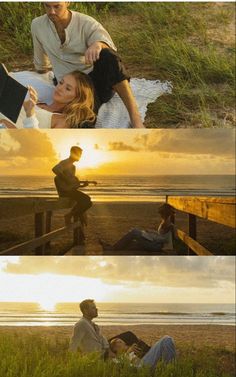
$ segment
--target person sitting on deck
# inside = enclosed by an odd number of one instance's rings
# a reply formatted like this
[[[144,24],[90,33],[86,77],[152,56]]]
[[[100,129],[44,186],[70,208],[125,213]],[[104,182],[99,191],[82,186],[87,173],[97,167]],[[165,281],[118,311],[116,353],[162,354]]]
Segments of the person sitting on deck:
[[[79,217],[82,225],[87,225],[85,213],[92,205],[91,198],[86,194],[78,190],[78,188],[85,187],[92,183],[96,184],[96,182],[80,181],[76,176],[76,169],[74,163],[80,160],[82,153],[82,149],[77,146],[72,146],[70,152],[70,157],[60,162],[55,166],[54,166],[52,170],[56,176],[54,180],[56,188],[58,192],[59,197],[66,197],[74,200],[78,203],[65,215],[65,222],[68,226],[71,222],[72,217],[78,218]]]
[[[159,252],[164,251],[164,252],[173,251],[173,240],[176,236],[174,221],[175,212],[173,207],[166,203],[164,203],[159,209],[158,211],[161,217],[161,221],[158,230],[150,230],[148,231],[140,229],[135,228],[131,230],[115,243],[116,244],[111,245],[100,239],[98,240],[102,246],[104,251],[123,251],[127,250],[155,252]]]

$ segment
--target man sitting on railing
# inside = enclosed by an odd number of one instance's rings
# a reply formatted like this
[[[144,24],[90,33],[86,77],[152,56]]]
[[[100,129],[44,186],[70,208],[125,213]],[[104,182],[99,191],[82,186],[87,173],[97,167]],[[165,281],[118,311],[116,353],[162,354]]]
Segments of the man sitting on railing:
[[[62,160],[58,165],[54,166],[52,170],[56,176],[54,179],[55,184],[59,197],[67,197],[76,201],[76,205],[65,216],[65,222],[68,226],[71,222],[72,217],[79,217],[82,225],[87,225],[85,213],[92,205],[91,198],[86,194],[78,190],[78,188],[86,187],[91,183],[96,184],[96,182],[80,181],[76,176],[76,168],[74,165],[74,163],[80,160],[83,151],[80,147],[76,146],[72,146],[70,151],[70,155],[68,159]]]

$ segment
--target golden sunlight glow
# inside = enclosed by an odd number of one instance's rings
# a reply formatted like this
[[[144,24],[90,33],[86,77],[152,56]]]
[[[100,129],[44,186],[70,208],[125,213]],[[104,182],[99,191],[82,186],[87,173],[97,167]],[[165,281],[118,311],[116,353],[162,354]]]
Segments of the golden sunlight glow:
[[[35,275],[30,275],[22,274],[17,275],[7,274],[0,270],[0,279],[2,284],[0,286],[0,301],[31,302],[37,302],[43,310],[53,311],[57,303],[64,302],[70,302],[81,301],[89,297],[93,297],[97,301],[106,301],[109,297],[110,294],[120,290],[121,286],[115,284],[111,286],[98,278],[82,277],[73,275],[73,276],[68,275],[64,276],[51,273],[43,273]],[[3,289],[3,287],[7,287],[7,289]]]
[[[23,176],[52,176],[52,167],[61,160],[69,157],[71,146],[76,145],[82,147],[84,151],[81,161],[77,164],[78,174],[87,175],[161,175],[192,174],[196,172],[200,174],[234,174],[235,169],[233,136],[227,132],[222,139],[224,144],[228,146],[223,153],[217,150],[218,136],[205,130],[204,134],[189,130],[184,131],[180,139],[179,133],[172,130],[135,130],[118,130],[95,130],[91,133],[86,130],[68,130],[55,131],[49,130],[35,131],[33,144],[30,130],[24,130],[24,136],[9,131],[1,135],[2,158],[0,163],[2,175]]]
[[[80,161],[75,165],[79,168],[95,168],[109,161],[110,162],[113,160],[109,152],[106,152],[95,148],[96,140],[93,141],[91,137],[88,137],[83,136],[78,139],[80,140],[76,140],[72,137],[67,137],[62,141],[59,142],[58,149],[58,154],[60,159],[64,159],[68,158],[70,151],[70,147],[74,145],[78,145],[83,149],[83,153]]]
[[[85,265],[83,260],[77,257],[68,257],[61,265],[56,257],[43,257],[42,266],[35,267],[35,258],[29,257],[24,257],[19,260],[12,257],[0,258],[0,302],[19,302],[38,303],[43,311],[54,311],[57,303],[80,302],[85,299],[92,298],[97,302],[154,302],[173,302],[177,303],[185,302],[218,303],[235,303],[235,283],[233,278],[228,281],[220,280],[216,288],[212,281],[212,277],[201,273],[202,265],[194,261],[196,270],[191,269],[189,274],[189,263],[188,258],[183,259],[182,263],[186,268],[180,268],[178,262],[169,272],[169,265],[164,258],[156,258],[156,263],[134,256],[132,268],[128,267],[125,257],[98,257],[90,258],[86,255],[86,271],[81,272]],[[216,276],[220,279],[223,270],[234,277],[235,263],[233,258],[229,261],[219,258],[220,263],[216,263],[218,257],[209,257],[209,260],[213,258],[213,262],[207,261],[208,264],[213,263]],[[198,284],[200,275],[205,279],[204,285]],[[47,272],[36,273],[42,269]],[[155,276],[160,274],[160,279]],[[74,267],[78,262],[78,268]],[[158,274],[156,274],[157,268],[158,264]],[[193,257],[189,257],[194,262]],[[189,279],[191,274],[191,284]],[[13,270],[7,272],[7,269]],[[29,274],[25,272],[30,270]]]
[[[43,299],[39,300],[39,304],[41,309],[45,311],[53,311],[55,310],[56,302],[51,301],[51,299],[49,299],[46,297]]]

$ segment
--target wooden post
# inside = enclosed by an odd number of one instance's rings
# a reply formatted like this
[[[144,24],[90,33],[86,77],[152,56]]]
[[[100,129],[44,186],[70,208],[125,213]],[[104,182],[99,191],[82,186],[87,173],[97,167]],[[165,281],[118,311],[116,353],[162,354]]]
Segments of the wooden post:
[[[189,216],[189,235],[192,239],[196,240],[197,236],[197,220],[195,215],[191,214],[187,215]],[[190,247],[189,249],[188,247],[188,254],[191,250]]]
[[[45,231],[46,233],[50,233],[51,231],[52,214],[52,211],[47,211],[46,214],[46,220]],[[50,241],[46,243],[45,248],[50,248]]]
[[[44,212],[40,212],[35,214],[35,236],[36,238],[42,236],[44,233],[45,225],[44,216]],[[43,255],[44,253],[44,245],[40,246],[35,249],[35,254],[38,255]]]

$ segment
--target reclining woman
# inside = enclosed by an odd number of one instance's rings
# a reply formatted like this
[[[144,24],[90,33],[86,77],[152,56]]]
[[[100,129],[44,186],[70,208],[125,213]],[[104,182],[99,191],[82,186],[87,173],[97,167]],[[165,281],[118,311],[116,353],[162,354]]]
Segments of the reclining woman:
[[[0,119],[0,123],[4,125],[7,128],[93,128],[95,123],[96,117],[94,110],[94,90],[91,80],[88,75],[77,71],[71,73],[64,76],[54,89],[52,97],[52,103],[48,104],[38,102],[38,96],[37,92],[33,87],[29,87],[29,99],[24,102],[22,111],[15,125],[6,119]]]
[[[146,230],[135,228],[132,229],[120,239],[112,245],[109,244],[100,238],[99,241],[104,251],[124,251],[128,250],[144,252],[173,252],[173,239],[177,238],[176,233],[174,222],[175,212],[174,208],[165,202],[158,210],[159,214],[161,218],[161,221],[157,230]]]
[[[155,369],[158,362],[161,361],[167,364],[175,360],[176,354],[175,345],[173,339],[169,336],[165,336],[158,341],[151,347],[144,342],[139,339],[132,332],[129,332],[118,335],[110,340],[110,348],[113,353],[118,357],[122,356],[128,359],[131,364],[138,367],[145,366],[149,366],[153,370]]]

